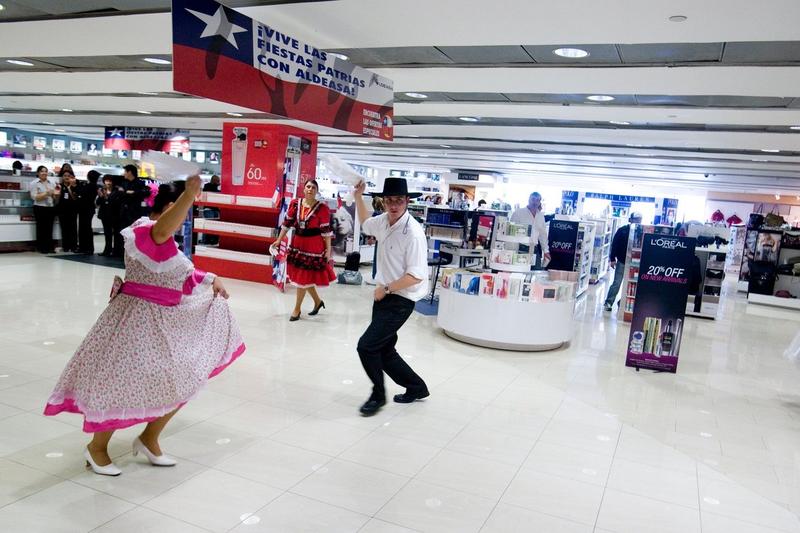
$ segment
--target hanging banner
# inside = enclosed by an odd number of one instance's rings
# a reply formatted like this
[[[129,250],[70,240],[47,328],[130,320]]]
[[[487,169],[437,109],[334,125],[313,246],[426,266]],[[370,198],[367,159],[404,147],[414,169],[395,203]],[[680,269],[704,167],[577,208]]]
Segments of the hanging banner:
[[[689,287],[689,273],[694,260],[695,238],[650,234],[644,234],[635,301],[627,352],[626,366],[676,373]]]
[[[173,152],[184,153],[189,151],[189,131],[185,130],[143,127],[127,127],[116,126],[105,128],[104,149],[131,151],[135,149],[140,151],[151,150],[161,151],[167,153]]]
[[[551,257],[551,261],[548,265],[548,269],[554,270],[573,271],[575,266],[576,245],[579,227],[579,222],[575,221],[553,220],[549,224],[548,240]]]
[[[177,91],[230,103],[287,118],[300,120],[365,136],[393,140],[393,82],[388,79],[301,41],[269,25],[250,18],[213,0],[172,0],[173,41],[173,88]]]

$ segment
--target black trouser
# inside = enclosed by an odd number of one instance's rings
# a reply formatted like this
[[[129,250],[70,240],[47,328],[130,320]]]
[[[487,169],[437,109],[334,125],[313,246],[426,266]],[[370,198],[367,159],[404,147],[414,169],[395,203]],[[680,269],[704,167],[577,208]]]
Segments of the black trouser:
[[[68,207],[66,207],[59,210],[59,214],[58,214],[61,230],[61,242],[63,251],[72,251],[77,250],[77,216],[78,214],[76,210]]]
[[[52,239],[55,207],[33,206],[36,225],[36,240],[37,250],[41,253],[49,253],[53,251],[53,241]]]
[[[415,393],[427,392],[426,384],[399,355],[395,348],[398,339],[397,332],[407,320],[413,311],[415,305],[413,301],[397,295],[387,295],[384,299],[373,304],[372,321],[358,342],[357,350],[362,364],[373,385],[372,399],[381,400],[385,399],[384,372],[399,385]]]
[[[104,248],[102,252],[103,255],[111,255],[114,250],[113,242],[114,232],[114,227],[110,219],[101,219],[105,241]]]
[[[91,211],[87,210],[80,211],[78,217],[78,250],[84,253],[94,253],[94,248],[92,222],[94,215],[94,208]]]

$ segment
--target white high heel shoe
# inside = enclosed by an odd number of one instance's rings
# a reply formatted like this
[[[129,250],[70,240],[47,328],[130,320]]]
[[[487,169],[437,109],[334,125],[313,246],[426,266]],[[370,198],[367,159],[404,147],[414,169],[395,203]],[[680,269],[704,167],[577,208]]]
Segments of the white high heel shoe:
[[[113,462],[105,466],[100,466],[96,464],[87,447],[84,451],[84,456],[87,463],[87,467],[90,467],[94,473],[101,475],[110,476],[119,476],[122,472]]]
[[[177,465],[177,461],[164,454],[158,456],[152,453],[142,442],[138,436],[133,442],[132,449],[133,456],[137,456],[140,452],[145,455],[145,456],[153,466],[157,466],[168,467]]]

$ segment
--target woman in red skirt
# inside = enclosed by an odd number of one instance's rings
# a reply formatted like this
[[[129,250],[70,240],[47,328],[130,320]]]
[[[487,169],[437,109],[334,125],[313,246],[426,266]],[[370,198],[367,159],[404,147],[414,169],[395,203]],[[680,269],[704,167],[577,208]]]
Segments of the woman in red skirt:
[[[332,233],[330,225],[330,210],[326,204],[317,200],[318,186],[316,180],[309,180],[304,187],[304,198],[294,199],[290,204],[278,238],[274,244],[273,248],[281,242],[291,228],[294,228],[294,234],[288,249],[287,266],[287,274],[290,281],[297,289],[295,306],[289,321],[295,321],[300,318],[301,306],[306,294],[309,293],[314,301],[314,308],[308,315],[315,315],[325,306],[316,289],[317,286],[326,286],[337,278],[331,264],[331,243]]]

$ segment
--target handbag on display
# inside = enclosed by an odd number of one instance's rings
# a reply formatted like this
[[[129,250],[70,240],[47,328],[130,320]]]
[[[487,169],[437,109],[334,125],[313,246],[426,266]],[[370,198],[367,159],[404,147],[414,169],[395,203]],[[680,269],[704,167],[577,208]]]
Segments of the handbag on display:
[[[756,208],[754,212],[749,215],[747,227],[750,229],[759,229],[764,223],[763,207],[763,203]]]
[[[784,218],[780,215],[776,213],[771,212],[767,214],[764,220],[764,225],[770,227],[778,227],[783,226],[786,222]]]
[[[750,271],[748,287],[748,293],[767,295],[773,295],[776,276],[776,267],[773,263],[758,261],[751,261],[749,264]]]

